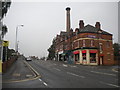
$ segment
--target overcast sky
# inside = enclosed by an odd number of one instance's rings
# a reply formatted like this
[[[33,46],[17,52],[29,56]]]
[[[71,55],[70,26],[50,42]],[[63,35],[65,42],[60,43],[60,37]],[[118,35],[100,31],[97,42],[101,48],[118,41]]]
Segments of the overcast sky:
[[[18,34],[19,48],[19,52],[24,54],[25,56],[29,56],[34,55],[39,57],[46,56],[47,56],[48,53],[47,50],[51,44],[53,39],[56,35],[60,33],[60,31],[65,31],[66,27],[66,11],[65,9],[68,5],[71,9],[71,28],[75,29],[75,28],[79,27],[79,20],[84,20],[85,25],[89,24],[94,26],[96,22],[100,22],[102,30],[104,30],[108,32],[113,34],[113,38],[114,42],[118,42],[118,5],[117,1],[119,0],[109,0],[112,1],[116,1],[114,2],[70,2],[70,0],[66,2],[36,2],[39,0],[30,0],[29,2],[25,2],[26,1],[22,2],[12,2],[11,6],[8,12],[6,17],[4,18],[4,22],[7,26],[8,28],[8,32],[5,37],[5,40],[9,40],[10,42],[9,48],[15,48],[15,33],[17,25],[19,25],[23,24],[25,26],[23,27],[19,27]]]

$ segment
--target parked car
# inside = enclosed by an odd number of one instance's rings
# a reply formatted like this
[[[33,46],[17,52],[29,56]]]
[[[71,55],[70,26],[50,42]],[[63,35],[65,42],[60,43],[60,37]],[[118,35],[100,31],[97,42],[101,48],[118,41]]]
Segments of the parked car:
[[[28,58],[27,56],[26,61],[32,61],[32,60],[29,56]]]

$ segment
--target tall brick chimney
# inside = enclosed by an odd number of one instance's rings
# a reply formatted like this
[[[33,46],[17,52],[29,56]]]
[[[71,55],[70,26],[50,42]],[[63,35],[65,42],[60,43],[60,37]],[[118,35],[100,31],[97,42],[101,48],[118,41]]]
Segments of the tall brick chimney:
[[[66,11],[66,32],[70,32],[70,8],[68,6],[66,9],[67,13]]]
[[[83,29],[84,28],[84,24],[83,20],[80,20],[79,23],[79,29]]]
[[[101,27],[100,22],[96,22],[95,26],[96,28],[101,29]]]

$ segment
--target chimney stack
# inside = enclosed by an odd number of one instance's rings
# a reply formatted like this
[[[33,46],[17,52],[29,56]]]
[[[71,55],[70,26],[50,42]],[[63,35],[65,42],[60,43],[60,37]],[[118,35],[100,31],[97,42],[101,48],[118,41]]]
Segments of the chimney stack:
[[[79,28],[76,28],[75,30],[76,36],[79,32]]]
[[[66,11],[66,32],[70,32],[70,8],[68,6],[66,9],[67,13]]]
[[[80,20],[79,23],[79,29],[83,29],[84,28],[84,24],[83,20]]]
[[[95,26],[96,28],[101,29],[101,27],[100,22],[96,22]]]

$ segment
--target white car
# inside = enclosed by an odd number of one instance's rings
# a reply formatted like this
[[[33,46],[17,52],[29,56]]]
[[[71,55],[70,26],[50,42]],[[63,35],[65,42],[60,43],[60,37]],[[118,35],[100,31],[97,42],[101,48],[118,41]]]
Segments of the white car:
[[[29,57],[25,60],[27,61],[31,61],[33,60]]]

